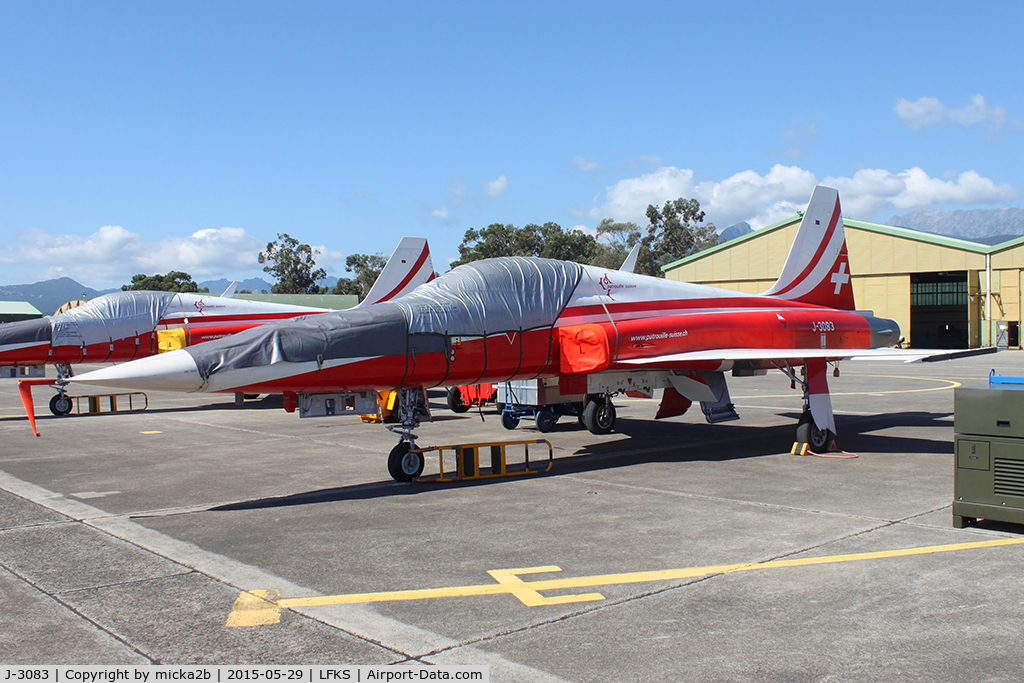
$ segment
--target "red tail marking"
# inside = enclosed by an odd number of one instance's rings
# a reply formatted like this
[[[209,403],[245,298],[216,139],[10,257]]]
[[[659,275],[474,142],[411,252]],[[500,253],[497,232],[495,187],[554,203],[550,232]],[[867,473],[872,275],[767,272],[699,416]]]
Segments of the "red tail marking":
[[[426,243],[423,250],[417,260],[404,279],[388,294],[378,301],[387,301],[395,297],[413,278],[425,262],[429,255],[429,247]]]
[[[840,203],[837,195],[835,207],[824,237],[818,247],[814,255],[803,271],[786,286],[781,290],[775,293],[775,296],[781,296],[803,282],[819,261],[825,249],[830,242],[838,222],[840,215]]]

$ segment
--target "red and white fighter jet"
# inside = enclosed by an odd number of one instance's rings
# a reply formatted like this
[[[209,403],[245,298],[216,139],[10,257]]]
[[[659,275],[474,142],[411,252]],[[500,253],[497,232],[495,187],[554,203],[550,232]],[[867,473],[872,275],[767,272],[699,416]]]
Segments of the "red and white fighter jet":
[[[54,415],[66,415],[73,406],[65,391],[72,364],[122,362],[154,355],[162,351],[161,340],[176,348],[223,338],[257,326],[305,315],[326,313],[332,309],[239,299],[212,295],[151,291],[127,291],[102,295],[64,313],[0,326],[0,376],[18,378],[42,375],[40,365],[49,364],[58,365],[57,380],[22,380],[22,397],[31,416],[31,384],[55,383],[59,392],[49,403]],[[359,308],[407,294],[435,276],[426,238],[404,237]]]
[[[897,323],[855,310],[838,191],[824,187],[815,188],[779,280],[766,293],[755,295],[555,260],[513,257],[483,260],[463,265],[406,295],[366,309],[337,312],[269,325],[210,343],[82,375],[75,381],[118,387],[204,392],[285,393],[287,408],[304,415],[331,414],[346,392],[398,389],[400,400],[400,441],[389,457],[389,470],[396,480],[410,480],[422,471],[424,457],[416,451],[414,429],[424,408],[426,388],[558,376],[562,395],[586,394],[582,423],[595,434],[609,432],[615,424],[614,394],[649,396],[664,388],[659,417],[678,415],[698,400],[709,420],[736,419],[723,373],[744,376],[779,368],[804,389],[805,411],[798,427],[798,442],[820,450],[831,446],[835,429],[826,376],[827,362],[874,355],[918,359],[930,353],[891,349],[901,337]]]

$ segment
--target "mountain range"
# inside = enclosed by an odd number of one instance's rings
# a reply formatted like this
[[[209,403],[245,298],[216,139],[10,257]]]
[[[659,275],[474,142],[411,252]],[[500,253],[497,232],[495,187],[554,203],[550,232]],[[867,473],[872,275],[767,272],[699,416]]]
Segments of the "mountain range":
[[[993,209],[957,210],[923,209],[890,218],[886,224],[991,245],[1024,235],[1024,207],[1004,207]],[[0,285],[0,300],[29,302],[45,315],[49,315],[69,300],[88,299],[120,289],[95,290],[66,277],[29,284],[13,285]],[[720,235],[720,243],[751,232],[749,223],[741,222],[726,228]],[[260,278],[250,278],[239,283],[238,290],[247,289],[255,293],[271,290],[271,284]],[[231,282],[225,278],[198,282],[199,288],[208,288],[212,294],[221,294]],[[330,277],[318,283],[331,289],[337,282],[337,277]]]
[[[997,244],[1024,235],[1024,207],[1002,207],[1002,208],[963,210],[920,209],[901,216],[894,216],[887,221],[888,225],[913,229],[925,232],[991,245]]]
[[[66,303],[73,300],[88,300],[107,293],[121,291],[120,288],[97,290],[83,285],[68,276],[29,284],[0,285],[0,301],[23,301],[28,302],[45,315],[50,315]],[[271,290],[271,284],[259,278],[251,278],[238,283],[237,290],[247,289],[255,293]],[[221,279],[198,282],[199,289],[208,288],[212,294],[220,294],[227,288],[231,281],[221,277]],[[329,277],[318,284],[332,289],[337,282],[337,277]]]
[[[753,231],[750,224],[744,221],[737,223],[722,230],[719,236],[719,243],[723,243],[732,239],[738,238]]]
[[[97,290],[87,287],[68,277],[43,281],[32,284],[10,285],[0,285],[0,300],[13,301],[24,301],[31,304],[45,315],[53,314],[56,310],[69,301],[82,299],[87,300],[112,291],[120,291],[115,289],[103,290]]]

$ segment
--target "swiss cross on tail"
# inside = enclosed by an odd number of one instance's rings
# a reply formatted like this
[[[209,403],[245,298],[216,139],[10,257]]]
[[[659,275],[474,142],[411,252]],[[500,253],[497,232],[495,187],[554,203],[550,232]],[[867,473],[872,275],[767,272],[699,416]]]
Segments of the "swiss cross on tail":
[[[855,310],[847,248],[841,215],[841,209],[837,190],[818,185],[813,193],[778,281],[764,294],[788,300],[820,305],[846,310]]]

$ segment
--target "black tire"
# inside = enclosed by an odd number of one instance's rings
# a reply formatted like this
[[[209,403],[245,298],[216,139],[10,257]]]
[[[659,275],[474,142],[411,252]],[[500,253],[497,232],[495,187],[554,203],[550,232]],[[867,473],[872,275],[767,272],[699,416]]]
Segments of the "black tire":
[[[402,482],[408,482],[419,476],[424,468],[424,458],[422,453],[412,452],[409,442],[403,440],[391,450],[388,459],[388,470],[394,480]]]
[[[535,419],[536,427],[540,432],[545,433],[550,432],[557,420],[557,415],[549,409],[545,408],[536,412]]]
[[[614,427],[616,419],[616,412],[614,406],[610,400],[597,400],[588,402],[584,409],[583,418],[583,423],[590,432],[596,435],[606,434],[611,432]]]
[[[514,430],[518,425],[520,421],[519,417],[510,412],[502,412],[501,417],[501,422],[503,427],[508,430]]]
[[[810,412],[807,411],[802,414],[798,424],[796,438],[798,443],[806,443],[812,451],[819,452],[825,452],[832,442],[835,436],[827,429],[819,429],[815,423]]]
[[[447,404],[450,410],[456,413],[466,413],[471,407],[465,403],[462,398],[461,393],[458,387],[450,387],[447,392]]]
[[[73,407],[73,403],[71,399],[65,395],[61,394],[57,394],[50,399],[49,406],[50,410],[53,415],[60,416],[65,416],[69,414]]]

